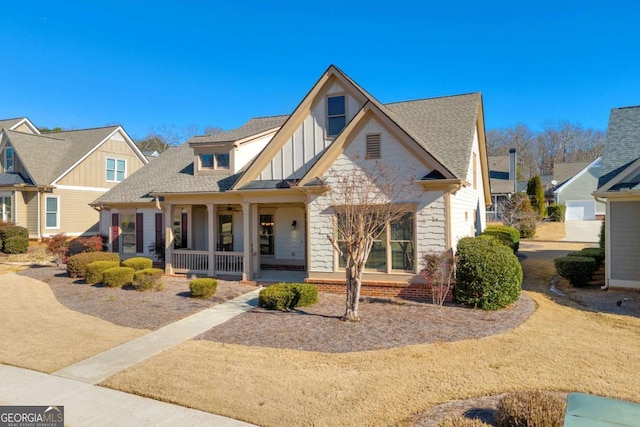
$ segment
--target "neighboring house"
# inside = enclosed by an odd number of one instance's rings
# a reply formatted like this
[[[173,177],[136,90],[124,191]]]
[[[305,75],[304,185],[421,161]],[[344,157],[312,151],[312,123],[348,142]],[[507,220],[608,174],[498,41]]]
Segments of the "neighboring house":
[[[412,183],[395,203],[406,205],[407,213],[400,221],[388,225],[374,245],[375,262],[371,256],[363,280],[408,283],[418,279],[424,253],[454,248],[460,238],[477,234],[484,229],[485,207],[491,203],[482,100],[480,93],[384,104],[379,102],[336,67],[330,66],[290,116],[253,118],[238,129],[207,136],[194,137],[186,144],[168,151],[94,202],[93,206],[101,210],[101,231],[109,234],[111,249],[125,256],[148,253],[154,242],[165,239],[166,272],[171,273],[195,273],[213,276],[236,275],[246,280],[257,279],[269,268],[303,271],[308,282],[344,284],[345,274],[338,255],[326,236],[334,233],[334,211],[325,194],[329,185],[340,185],[331,178],[350,172],[355,167],[373,168],[381,162]]]
[[[554,179],[557,183],[553,191],[554,199],[555,203],[562,203],[566,205],[566,213],[565,218],[567,221],[574,220],[600,220],[604,217],[605,211],[605,203],[598,201],[593,197],[593,193],[598,187],[598,179],[600,174],[602,159],[600,157],[591,162],[582,162],[554,163]]]
[[[606,200],[606,286],[613,288],[631,288],[640,289],[640,264],[637,259],[640,248],[640,106],[635,107],[615,108],[611,110],[607,132],[605,146],[597,189],[594,193],[595,197]]]
[[[502,204],[514,193],[518,192],[521,186],[516,177],[516,170],[517,154],[515,148],[510,148],[509,155],[501,156],[489,156],[488,160],[489,164],[490,189],[491,197],[491,206],[489,211],[487,211],[487,219],[490,221],[500,221]]]
[[[98,234],[99,214],[88,204],[148,162],[121,126],[116,126],[41,134],[27,118],[0,121],[0,206],[3,220],[13,222],[28,229],[30,238],[37,239],[63,232],[72,236]]]

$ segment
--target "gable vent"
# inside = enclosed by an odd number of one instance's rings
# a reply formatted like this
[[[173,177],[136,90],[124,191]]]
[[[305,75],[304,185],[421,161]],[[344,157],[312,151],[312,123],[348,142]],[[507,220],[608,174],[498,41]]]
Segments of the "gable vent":
[[[381,138],[380,134],[367,134],[366,137],[366,159],[381,159]]]

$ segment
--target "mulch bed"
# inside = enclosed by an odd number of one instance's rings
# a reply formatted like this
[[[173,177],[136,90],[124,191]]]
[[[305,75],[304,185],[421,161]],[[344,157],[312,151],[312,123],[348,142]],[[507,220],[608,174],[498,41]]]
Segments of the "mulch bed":
[[[480,338],[505,332],[524,322],[535,311],[535,303],[524,293],[519,300],[506,309],[495,311],[487,311],[466,308],[451,304],[441,308],[429,303],[420,303],[396,299],[364,299],[360,304],[361,321],[357,323],[344,322],[340,320],[345,308],[345,296],[325,293],[320,293],[320,302],[312,306],[287,312],[272,311],[256,308],[202,334],[196,338],[232,344],[281,348],[319,352],[339,353],[386,349],[409,345]]]
[[[216,295],[209,299],[190,298],[189,279],[182,277],[165,276],[163,279],[164,287],[163,291],[153,291],[139,292],[131,286],[121,288],[110,288],[103,285],[88,285],[81,279],[70,279],[65,270],[54,267],[33,267],[17,273],[48,283],[59,302],[68,308],[85,314],[95,316],[121,326],[143,329],[156,329],[200,311],[255,289],[255,286],[219,280]]]

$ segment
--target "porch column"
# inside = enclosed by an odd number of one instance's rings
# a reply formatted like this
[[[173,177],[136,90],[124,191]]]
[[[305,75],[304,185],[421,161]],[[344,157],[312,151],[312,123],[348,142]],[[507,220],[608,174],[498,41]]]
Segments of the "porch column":
[[[211,203],[206,204],[207,209],[208,227],[208,270],[208,276],[213,277],[215,276],[215,261],[216,239],[215,233],[216,217],[216,205]]]
[[[251,242],[255,242],[255,246],[258,247],[259,237],[259,218],[258,213],[259,205],[254,203],[251,207]],[[251,252],[252,268],[253,278],[260,278],[260,252],[252,248]]]
[[[164,211],[165,219],[165,274],[173,274],[172,261],[172,253],[174,241],[173,226],[174,206],[166,201],[165,204],[165,213]]]
[[[252,251],[251,236],[251,203],[241,203],[243,214],[243,269],[242,280],[247,281],[252,279],[251,256]]]

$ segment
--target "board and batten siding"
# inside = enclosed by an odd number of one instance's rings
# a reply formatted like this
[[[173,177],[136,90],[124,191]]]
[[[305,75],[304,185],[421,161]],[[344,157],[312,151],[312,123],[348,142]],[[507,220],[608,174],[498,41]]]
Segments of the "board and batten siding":
[[[243,168],[257,156],[265,147],[275,134],[275,131],[249,142],[243,144],[232,151],[233,161],[232,163],[236,172]]]
[[[640,288],[640,264],[637,259],[640,252],[640,200],[634,201],[610,201],[607,218],[608,236],[610,252],[608,261],[610,274],[610,287],[629,287]]]
[[[56,189],[51,193],[41,193],[40,214],[41,221],[40,222],[41,235],[45,237],[60,233],[64,233],[70,236],[89,235],[94,235],[99,233],[99,221],[100,217],[98,212],[88,205],[104,193],[97,191],[84,191],[74,190]],[[59,196],[59,218],[60,227],[56,229],[54,228],[46,228],[46,196]]]
[[[311,113],[305,118],[285,144],[261,173],[258,180],[273,180],[298,179],[302,177],[315,160],[332,142],[334,138],[326,138],[325,132],[327,112],[326,97],[332,95],[345,95],[346,101],[346,124],[350,121],[362,106],[358,101],[347,93],[344,88],[335,82],[327,89],[318,95],[316,104],[312,108]]]
[[[120,133],[117,133],[105,142],[59,181],[58,185],[79,186],[98,188],[111,188],[118,184],[117,182],[108,182],[106,179],[106,158],[113,158],[126,161],[126,170],[125,177],[128,177],[144,165],[140,159],[132,150]]]

